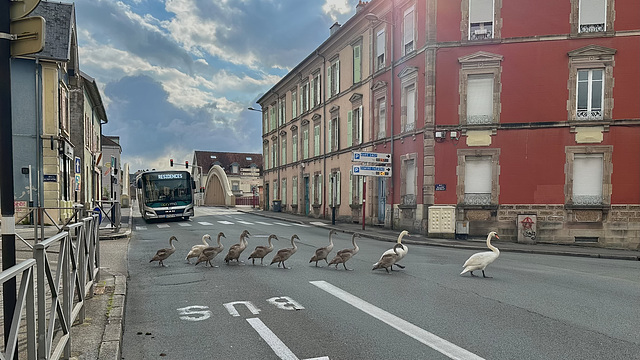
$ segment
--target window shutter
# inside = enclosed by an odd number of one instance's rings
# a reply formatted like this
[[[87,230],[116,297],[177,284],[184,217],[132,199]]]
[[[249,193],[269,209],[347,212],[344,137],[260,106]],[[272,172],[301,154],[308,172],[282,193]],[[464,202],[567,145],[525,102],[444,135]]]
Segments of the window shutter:
[[[331,76],[332,68],[330,65],[327,69],[327,82],[326,93],[327,98],[330,98],[332,94],[331,95],[332,87],[332,78]]]
[[[359,143],[363,143],[364,142],[363,135],[363,107],[361,106],[359,107],[358,118],[359,116],[358,123],[358,129],[359,133],[358,135]]]
[[[361,49],[360,45],[358,45],[353,48],[354,55],[353,53],[353,59],[354,65],[353,63],[354,71],[353,79],[354,83],[356,83],[361,81]]]
[[[377,33],[376,44],[376,58],[378,58],[385,53],[385,34],[384,30],[381,30],[381,31]]]
[[[336,62],[336,72],[335,76],[336,82],[336,94],[340,92],[340,63],[338,59]]]
[[[493,75],[482,75],[480,76],[468,76],[467,83],[467,112],[468,122],[473,123],[485,123],[493,121],[493,88],[494,80]]]
[[[601,203],[602,198],[603,170],[603,154],[575,154],[573,165],[573,191],[574,203],[578,202],[580,198],[592,198],[591,201],[581,201],[585,203]],[[592,200],[598,198],[596,201]]]
[[[333,120],[329,121],[328,137],[329,151],[333,151],[332,134],[332,128]]]
[[[340,205],[341,201],[341,194],[340,171],[338,171],[337,174],[337,183],[336,192],[337,190],[336,199],[336,204],[339,205]]]
[[[465,193],[472,194],[490,194],[491,192],[492,184],[491,157],[485,156],[480,157],[465,157]]]
[[[494,12],[493,7],[493,0],[469,0],[469,22],[473,24],[474,23],[478,23],[493,22],[493,16]],[[584,4],[585,0],[582,0]]]
[[[403,45],[406,45],[412,42],[414,38],[414,12],[412,8],[410,11],[405,12],[404,21],[404,26],[403,31],[404,29],[403,40]]]
[[[606,23],[606,0],[581,0],[579,8],[580,14],[580,24],[586,24],[584,25],[593,24],[602,24]]]
[[[347,146],[349,147],[353,145],[353,131],[352,127],[353,117],[353,112],[349,110],[347,118]]]

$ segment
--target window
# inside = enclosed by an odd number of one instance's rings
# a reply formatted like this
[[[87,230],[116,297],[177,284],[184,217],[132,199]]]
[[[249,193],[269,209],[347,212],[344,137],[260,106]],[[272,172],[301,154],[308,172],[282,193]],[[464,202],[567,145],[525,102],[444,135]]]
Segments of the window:
[[[494,8],[493,0],[469,0],[469,40],[474,40],[489,39],[493,38]]]
[[[320,75],[319,73],[314,76],[314,77],[312,81],[312,93],[311,97],[312,99],[312,103],[311,108],[313,108],[319,105],[321,101],[320,96],[320,84],[321,86],[320,79]]]
[[[292,162],[297,162],[298,160],[298,138],[297,129],[296,131],[292,136]]]
[[[578,70],[577,79],[577,104],[576,115],[577,119],[598,120],[602,120],[602,106],[604,94],[603,77],[603,69],[587,69],[583,70]]]
[[[276,200],[280,200],[278,189],[278,182],[274,180],[272,184],[273,184],[273,199]]]
[[[402,187],[401,192],[402,205],[417,205],[417,200],[416,196],[417,190],[417,171],[416,162],[417,154],[414,153],[401,156],[401,171],[402,175],[401,180]]]
[[[607,0],[579,0],[579,33],[604,32],[606,29]]]
[[[501,63],[503,56],[482,51],[473,54],[458,58],[461,65],[459,77],[460,81],[460,105],[459,107],[460,123],[472,125],[477,124],[490,124],[499,123],[500,107],[500,94],[501,84],[500,75],[502,70]]]
[[[469,75],[467,79],[467,124],[491,124],[493,121],[493,87],[494,81],[493,74]]]
[[[567,169],[565,177],[566,187],[565,199],[567,204],[586,207],[593,206],[598,207],[610,205],[611,199],[611,178],[613,170],[612,159],[612,155],[613,147],[608,145],[597,145],[595,146],[570,146],[566,147],[566,161],[565,168]]]
[[[357,45],[352,46],[353,56],[353,82],[354,84],[358,83],[362,80],[361,73],[362,63],[361,58],[362,58],[361,54],[361,50],[362,48],[361,44],[357,44]]]
[[[496,206],[498,202],[499,189],[498,182],[500,149],[483,148],[485,149],[464,149],[458,150],[457,182],[458,184],[457,191],[458,203],[469,206]]]
[[[303,159],[308,159],[309,157],[309,132],[308,125],[303,131]]]
[[[351,174],[349,180],[349,197],[351,205],[357,205],[362,204],[363,194],[363,181],[364,177]]]
[[[284,98],[279,99],[279,103],[278,122],[279,126],[283,125],[286,121],[285,112],[286,108],[285,107],[286,98],[282,97]]]
[[[614,79],[613,75],[614,55],[617,50],[595,45],[590,45],[569,52],[570,77],[568,83],[569,96],[568,121],[590,120],[594,121],[601,120],[612,120],[613,104],[613,93]]]
[[[282,138],[281,143],[281,163],[282,165],[286,165],[287,163],[287,143],[286,138]]]
[[[268,114],[265,110],[263,113],[263,134],[265,134],[269,132],[269,121]]]
[[[503,0],[462,0],[461,7],[462,13],[460,31],[461,29],[461,39],[468,41],[475,41],[487,39],[496,39],[500,38],[501,28],[501,12]],[[578,0],[570,0],[573,1],[580,1]]]
[[[272,167],[274,167],[274,168],[279,166],[277,156],[277,143],[274,141],[272,145],[272,161],[271,159]]]
[[[295,175],[292,179],[292,205],[297,205],[298,201],[298,177],[296,176]]]
[[[320,126],[319,124],[314,126],[314,156],[319,156],[320,154]]]
[[[292,104],[291,105],[292,119],[295,119],[297,116],[297,89],[294,88],[291,92],[291,100]]]
[[[362,106],[360,106],[348,112],[347,123],[347,127],[348,135],[347,133],[348,142],[348,146],[356,145],[362,143],[362,135],[363,137],[362,128]]]
[[[492,184],[491,157],[487,156],[470,156],[465,159],[465,195],[464,193],[465,204],[478,205],[487,205],[491,203],[491,188]]]
[[[266,143],[263,146],[264,169],[269,169],[269,147],[268,143]]]
[[[240,185],[239,181],[232,181],[232,191],[239,191],[240,189]]]
[[[336,206],[340,205],[340,199],[341,195],[340,186],[341,188],[340,179],[340,170],[333,170],[330,175],[329,192],[329,197],[328,201],[330,206]]]
[[[327,88],[327,92],[328,98],[338,94],[340,90],[339,84],[340,80],[340,68],[339,59],[335,59],[337,60],[332,61],[330,66],[327,69],[327,79],[328,83]]]
[[[235,164],[232,164],[231,168],[231,172],[234,174],[238,174],[239,172],[239,165],[237,163],[233,163]]]
[[[301,87],[300,99],[301,115],[309,110],[309,83],[305,82]]]
[[[329,143],[330,151],[337,151],[339,148],[339,119],[337,111],[335,114],[332,114],[332,118],[329,123],[329,128],[328,139]]]
[[[376,100],[377,126],[378,131],[377,132],[377,139],[381,139],[386,137],[386,98],[380,98]]]
[[[322,174],[318,173],[316,173],[313,177],[313,204],[316,205],[321,205],[322,203]]]
[[[414,19],[415,15],[414,6],[404,11],[403,24],[403,55],[406,55],[411,52],[415,49],[414,40]]]
[[[403,131],[410,131],[415,129],[416,102],[416,97],[415,84],[411,84],[403,87],[402,98],[403,116],[402,121]]]
[[[284,205],[286,204],[287,194],[287,179],[285,178],[281,180],[281,195],[282,193],[281,200],[281,204]]]
[[[276,108],[275,103],[269,108],[270,120],[270,131],[276,129]]]
[[[383,29],[378,31],[376,35],[376,70],[380,70],[384,68],[386,64],[385,61],[385,52],[386,54],[385,47],[386,43],[385,34],[385,30]]]

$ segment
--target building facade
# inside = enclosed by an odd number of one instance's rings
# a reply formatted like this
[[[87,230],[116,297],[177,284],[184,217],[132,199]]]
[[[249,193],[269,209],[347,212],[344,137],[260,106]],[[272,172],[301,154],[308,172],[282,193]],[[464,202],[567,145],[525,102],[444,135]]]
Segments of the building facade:
[[[425,18],[425,3],[412,1],[374,1],[358,4],[355,15],[344,24],[333,24],[329,38],[256,102],[263,108],[263,152],[265,160],[264,186],[266,210],[276,199],[284,211],[320,218],[336,217],[340,220],[385,225],[421,230],[426,224],[423,196],[423,149],[424,113],[425,23],[418,20]],[[352,174],[353,152],[377,152],[391,155],[391,176],[367,177]]]
[[[435,146],[435,204],[455,206],[455,220],[467,224],[470,235],[483,235],[492,230],[498,231],[502,240],[586,244],[637,249],[640,244],[640,108],[640,2],[628,0],[583,0],[520,2],[515,3],[501,0],[427,0],[428,6],[437,8],[437,41],[434,45],[434,66],[427,75],[427,103],[436,105],[427,115],[435,125],[432,140],[425,136],[425,150]]]
[[[102,200],[112,201],[120,203],[121,199],[123,182],[124,181],[124,186],[128,186],[128,179],[125,179],[122,172],[120,159],[122,150],[118,136],[107,136],[101,135],[101,148],[102,152],[100,169],[102,178],[101,183],[102,187],[101,191],[102,195]]]

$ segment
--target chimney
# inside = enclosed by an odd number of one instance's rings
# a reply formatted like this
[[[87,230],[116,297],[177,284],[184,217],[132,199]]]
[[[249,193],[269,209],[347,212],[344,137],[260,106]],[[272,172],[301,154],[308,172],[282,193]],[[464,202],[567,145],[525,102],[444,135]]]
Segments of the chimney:
[[[359,0],[359,2],[356,6],[356,13],[359,13],[368,3],[361,0]]]
[[[337,22],[335,22],[330,28],[330,36],[332,35],[340,29],[341,25]]]

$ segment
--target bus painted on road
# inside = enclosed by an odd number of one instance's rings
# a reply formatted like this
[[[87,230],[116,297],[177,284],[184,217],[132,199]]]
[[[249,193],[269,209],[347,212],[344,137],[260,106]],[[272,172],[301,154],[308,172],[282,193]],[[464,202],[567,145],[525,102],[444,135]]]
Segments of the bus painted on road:
[[[187,220],[189,217],[194,216],[194,202],[193,196],[195,185],[190,173],[186,171],[146,171],[138,175],[136,179],[136,193],[140,212],[144,220],[174,218],[181,218]]]

